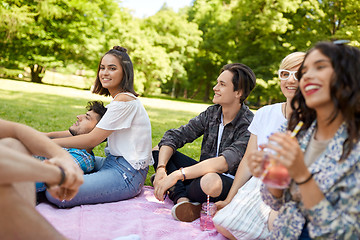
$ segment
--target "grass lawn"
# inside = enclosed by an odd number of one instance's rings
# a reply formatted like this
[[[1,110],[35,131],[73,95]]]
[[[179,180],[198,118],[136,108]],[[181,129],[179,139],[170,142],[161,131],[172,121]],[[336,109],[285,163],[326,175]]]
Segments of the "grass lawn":
[[[85,105],[89,100],[102,100],[106,105],[111,101],[111,97],[103,97],[89,92],[89,91],[70,88],[14,80],[0,79],[0,118],[25,124],[43,132],[66,130],[76,121],[76,115],[86,113]],[[140,98],[144,105],[149,115],[152,126],[152,143],[154,147],[159,142],[165,131],[171,128],[176,128],[183,124],[187,124],[188,120],[197,115],[208,107],[208,104],[195,103],[149,98]],[[201,143],[202,137],[180,149],[181,152],[195,159],[199,159]],[[95,155],[104,156],[104,152],[105,142],[94,149]],[[148,175],[145,184],[150,185],[149,177],[155,172],[151,166]]]

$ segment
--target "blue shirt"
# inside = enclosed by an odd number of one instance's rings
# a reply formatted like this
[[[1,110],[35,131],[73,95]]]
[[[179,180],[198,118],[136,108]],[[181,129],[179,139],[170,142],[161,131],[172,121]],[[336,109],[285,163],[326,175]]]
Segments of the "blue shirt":
[[[94,156],[93,152],[89,153],[84,149],[68,148],[63,148],[66,150],[71,154],[74,159],[74,160],[83,171],[84,173],[88,173],[92,171],[94,168]]]
[[[87,151],[83,149],[69,148],[63,148],[70,153],[73,158],[73,159],[78,166],[82,169],[84,173],[90,173],[94,168],[94,162],[95,158],[93,152],[89,153]],[[36,184],[36,192],[41,192],[46,190],[46,187],[44,183],[38,182]],[[47,159],[47,158],[40,156],[33,156],[41,160],[43,160]]]

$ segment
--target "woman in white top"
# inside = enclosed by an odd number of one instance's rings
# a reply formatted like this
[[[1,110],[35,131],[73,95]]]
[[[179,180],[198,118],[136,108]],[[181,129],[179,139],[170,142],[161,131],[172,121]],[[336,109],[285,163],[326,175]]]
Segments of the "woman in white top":
[[[257,178],[253,178],[247,166],[248,157],[250,153],[257,150],[259,145],[266,143],[269,135],[278,130],[281,125],[287,120],[291,113],[291,108],[290,103],[298,87],[297,74],[297,70],[300,66],[306,53],[300,52],[295,52],[284,58],[280,64],[279,75],[281,90],[286,98],[286,102],[266,106],[260,109],[256,112],[253,120],[248,129],[251,134],[245,154],[237,170],[233,184],[226,199],[223,201],[216,202],[218,210],[221,209],[215,216],[213,220],[218,231],[230,239],[265,239],[269,234],[269,229],[273,220],[277,213],[273,211],[262,201],[260,193],[261,180]]]
[[[112,102],[106,106],[107,110],[105,114],[98,124],[90,133],[66,138],[55,139],[54,141],[63,147],[70,147],[82,149],[93,148],[102,142],[107,138],[108,146],[107,150],[109,153],[103,162],[98,171],[84,176],[84,184],[80,187],[79,192],[72,200],[63,202],[53,198],[47,193],[47,197],[49,201],[61,207],[71,207],[83,204],[92,204],[117,201],[132,198],[140,193],[145,181],[147,174],[149,165],[153,163],[151,151],[152,147],[151,138],[151,127],[149,118],[134,89],[134,81],[133,66],[126,49],[122,47],[116,46],[102,57],[99,66],[93,92],[98,94],[107,96],[111,95],[113,98]]]

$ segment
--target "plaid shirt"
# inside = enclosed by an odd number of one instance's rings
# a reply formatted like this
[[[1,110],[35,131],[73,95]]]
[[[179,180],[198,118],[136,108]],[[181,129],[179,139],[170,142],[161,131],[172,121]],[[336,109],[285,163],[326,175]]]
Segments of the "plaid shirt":
[[[177,129],[171,129],[166,132],[160,142],[159,147],[163,145],[169,146],[175,150],[182,147],[187,143],[190,143],[199,137],[203,135],[203,139],[201,149],[200,161],[215,157],[217,152],[217,144],[219,125],[221,122],[222,107],[216,104],[209,107],[203,112],[188,122],[188,124],[182,126]],[[241,108],[234,119],[224,127],[224,128],[219,148],[219,156],[224,156],[228,165],[228,173],[235,175],[238,166],[245,152],[250,135],[248,128],[252,120],[254,115],[245,104],[242,104]]]
[[[70,153],[73,158],[73,159],[78,166],[82,169],[84,173],[90,173],[94,168],[94,164],[95,158],[93,152],[89,153],[85,150],[84,149],[68,148],[63,148]],[[36,182],[36,192],[41,192],[46,190],[46,185],[42,182]],[[40,156],[33,156],[38,159],[43,160],[47,159],[47,158]]]
[[[90,173],[94,168],[94,160],[95,158],[93,152],[89,153],[85,150],[84,149],[68,148],[63,148],[70,153],[74,160],[77,165],[82,169],[84,173]],[[41,160],[43,160],[47,159],[47,158],[40,156],[33,156]]]
[[[83,171],[84,173],[88,173],[92,171],[94,168],[94,160],[95,158],[93,152],[89,153],[84,149],[68,148],[63,148],[68,151],[74,159],[74,160],[79,166]]]

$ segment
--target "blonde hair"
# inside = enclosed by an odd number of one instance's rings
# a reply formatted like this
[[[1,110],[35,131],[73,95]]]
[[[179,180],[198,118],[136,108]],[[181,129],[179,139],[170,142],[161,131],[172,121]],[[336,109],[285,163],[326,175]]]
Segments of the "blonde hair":
[[[301,67],[300,66],[304,59],[306,53],[302,52],[295,52],[286,56],[282,61],[280,65],[280,69],[287,69],[285,70],[291,69],[297,66]]]

